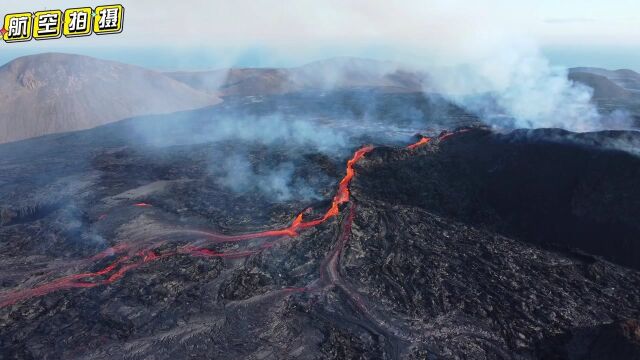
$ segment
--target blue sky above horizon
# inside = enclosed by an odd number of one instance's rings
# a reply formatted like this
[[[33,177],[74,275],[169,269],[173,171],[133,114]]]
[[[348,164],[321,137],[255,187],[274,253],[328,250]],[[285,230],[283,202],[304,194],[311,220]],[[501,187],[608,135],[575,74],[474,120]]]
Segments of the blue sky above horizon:
[[[472,62],[477,59],[491,57],[508,49],[526,47],[528,52],[535,51],[542,53],[551,64],[565,67],[592,66],[614,69],[626,67],[640,72],[640,6],[640,2],[625,0],[565,0],[561,2],[549,0],[525,0],[521,1],[489,0],[478,2],[458,0],[406,0],[394,2],[374,2],[362,0],[295,0],[237,0],[232,2],[223,0],[186,0],[179,2],[163,2],[148,0],[122,0],[126,9],[124,33],[116,35],[10,44],[0,43],[0,63],[5,63],[17,57],[44,52],[61,52],[74,53],[130,63],[160,70],[192,70],[222,68],[230,66],[277,67],[295,66],[317,60],[340,56],[349,56],[378,59],[425,66]],[[13,12],[100,5],[104,3],[92,0],[4,0],[0,7],[0,15]]]

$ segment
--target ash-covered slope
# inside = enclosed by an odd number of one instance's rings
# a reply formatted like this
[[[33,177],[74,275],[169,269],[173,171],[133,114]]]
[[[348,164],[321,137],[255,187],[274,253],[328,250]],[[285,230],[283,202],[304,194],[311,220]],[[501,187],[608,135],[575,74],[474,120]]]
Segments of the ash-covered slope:
[[[53,136],[2,146],[0,189],[3,207],[0,240],[0,354],[7,359],[218,358],[386,359],[461,358],[584,359],[607,348],[615,359],[632,358],[638,354],[636,321],[640,316],[640,272],[581,252],[533,244],[535,231],[502,214],[484,193],[493,171],[504,176],[501,198],[518,198],[524,190],[558,195],[555,183],[566,184],[565,176],[579,177],[586,184],[610,184],[606,197],[580,198],[580,214],[607,220],[626,210],[628,218],[637,217],[637,193],[625,185],[624,177],[635,178],[635,174],[613,171],[610,183],[597,181],[618,164],[633,172],[637,162],[626,153],[601,149],[626,133],[596,133],[575,138],[571,133],[553,132],[553,143],[517,133],[502,135],[476,129],[438,138],[411,150],[401,147],[362,148],[354,154],[326,154],[304,144],[287,141],[267,145],[244,138],[188,142],[226,108],[222,107],[173,117],[135,119],[73,134]],[[319,197],[273,201],[262,191],[233,192],[221,185],[219,164],[236,151],[244,152],[256,175],[287,162],[293,165],[296,180],[326,179],[313,186]],[[133,130],[148,128],[138,122],[165,126],[175,143],[158,147]],[[521,201],[508,202],[515,214],[539,214]],[[533,208],[555,212],[557,203],[545,197]],[[574,167],[547,160],[554,156],[578,164]],[[353,153],[363,143],[346,143]],[[565,227],[579,233],[579,222]],[[605,202],[628,196],[627,202]],[[612,240],[610,248],[624,246]],[[31,156],[38,162],[23,162]],[[17,184],[14,179],[31,179]]]
[[[0,143],[14,141],[49,134],[90,128],[134,116],[165,113],[198,108],[214,104],[220,101],[217,97],[200,92],[161,73],[134,66],[77,55],[50,53],[19,58],[0,67]]]

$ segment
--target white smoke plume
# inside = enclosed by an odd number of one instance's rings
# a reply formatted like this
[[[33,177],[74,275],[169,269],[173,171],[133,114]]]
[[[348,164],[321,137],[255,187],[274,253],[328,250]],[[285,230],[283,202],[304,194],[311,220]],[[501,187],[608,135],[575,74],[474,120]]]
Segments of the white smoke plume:
[[[431,73],[437,90],[458,104],[478,114],[486,121],[493,125],[522,128],[555,127],[578,131],[596,130],[599,124],[599,116],[594,106],[590,103],[591,89],[585,86],[568,82],[565,70],[552,68],[546,60],[534,51],[520,52],[507,49],[501,54],[470,64]]]
[[[432,81],[426,91],[435,91],[442,94],[455,103],[478,115],[490,125],[501,128],[559,128],[579,132],[609,129],[627,129],[631,127],[630,119],[619,111],[609,115],[601,115],[591,100],[593,91],[590,87],[569,80],[566,68],[552,66],[536,47],[530,43],[509,42],[501,44],[495,50],[487,49],[485,56],[478,57],[469,62],[452,67],[428,69]]]
[[[258,191],[266,196],[271,200],[276,202],[287,201],[292,199],[301,200],[318,200],[322,197],[308,184],[303,180],[295,178],[295,167],[293,163],[287,162],[279,164],[272,168],[260,172],[255,170],[247,157],[239,154],[233,154],[220,163],[215,171],[223,174],[216,178],[219,184],[237,193],[241,194],[249,192]]]
[[[177,121],[171,121],[166,123],[137,121],[130,124],[134,132],[142,136],[146,143],[161,146],[215,142],[228,140],[237,141],[243,141],[258,144],[285,144],[305,147],[326,153],[336,154],[344,151],[347,143],[346,139],[342,134],[325,127],[318,126],[310,119],[295,119],[277,114],[261,116],[252,116],[241,114],[235,115],[218,115],[210,117],[196,133],[188,126],[181,126]]]

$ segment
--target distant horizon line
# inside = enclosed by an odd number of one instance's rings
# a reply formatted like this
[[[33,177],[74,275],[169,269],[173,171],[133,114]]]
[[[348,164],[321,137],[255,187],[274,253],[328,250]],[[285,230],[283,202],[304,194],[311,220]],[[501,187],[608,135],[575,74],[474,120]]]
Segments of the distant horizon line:
[[[169,56],[157,56],[163,49],[144,49],[136,48],[133,54],[123,55],[120,49],[105,50],[94,52],[86,52],[69,49],[55,49],[40,51],[30,51],[17,55],[12,55],[5,52],[0,52],[0,68],[14,61],[24,57],[52,54],[60,54],[72,56],[83,56],[106,61],[111,61],[140,67],[159,72],[198,72],[222,70],[231,68],[282,69],[300,67],[317,62],[340,59],[355,59],[360,60],[393,63],[411,68],[421,68],[405,62],[382,58],[376,56],[329,54],[325,57],[318,57],[302,59],[290,59],[289,62],[283,61],[278,65],[273,60],[267,61],[260,59],[254,63],[245,59],[234,62],[229,65],[216,64],[215,56],[210,56],[213,61],[207,62],[205,58],[198,65],[184,66],[177,65],[169,66],[173,57]],[[640,64],[627,66],[604,66],[595,61],[591,63],[584,62],[568,65],[555,62],[550,60],[552,65],[568,69],[583,68],[597,68],[611,71],[624,70],[629,70],[640,73]],[[179,62],[186,63],[198,59],[195,49],[188,49],[184,52],[194,52],[192,59],[187,56],[181,57]],[[176,54],[176,50],[165,50],[167,54]],[[640,61],[640,49],[637,57]]]

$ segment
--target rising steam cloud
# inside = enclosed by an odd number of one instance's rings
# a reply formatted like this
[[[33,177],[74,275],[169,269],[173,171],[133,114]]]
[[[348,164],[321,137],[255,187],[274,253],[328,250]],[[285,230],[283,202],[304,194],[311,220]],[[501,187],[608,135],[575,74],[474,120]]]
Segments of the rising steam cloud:
[[[295,177],[295,165],[291,162],[287,162],[279,164],[272,168],[261,171],[256,171],[247,157],[239,154],[235,154],[222,161],[216,171],[223,173],[217,180],[219,184],[239,194],[251,192],[259,192],[267,196],[269,200],[279,202],[293,199],[300,200],[317,200],[322,198],[312,186],[302,179]]]
[[[592,89],[582,84],[573,82],[568,79],[567,69],[552,66],[536,47],[505,44],[502,49],[498,49],[490,55],[458,66],[428,70],[432,81],[430,88],[444,95],[453,102],[478,115],[490,125],[501,128],[559,128],[579,132],[609,129],[624,129],[632,127],[628,117],[619,112],[608,115],[601,115],[591,101]]]
[[[266,145],[275,144],[286,144],[292,146],[300,146],[313,150],[334,154],[343,152],[347,143],[345,136],[329,128],[320,126],[311,119],[306,119],[287,117],[276,111],[276,113],[263,116],[253,116],[239,113],[235,114],[217,114],[201,120],[205,122],[196,132],[187,125],[182,126],[180,122],[175,121],[159,122],[149,122],[139,121],[131,123],[134,131],[150,144],[162,146],[227,141],[241,141],[249,143]],[[171,121],[171,116],[166,119]]]
[[[576,132],[630,128],[630,122],[625,113],[600,114],[592,101],[592,88],[568,80],[566,68],[555,66],[543,55],[536,41],[536,34],[528,34],[528,28],[533,28],[528,12],[518,8],[516,12],[508,5],[499,8],[455,0],[450,2],[434,1],[408,1],[402,5],[383,3],[363,7],[354,2],[329,2],[304,1],[291,10],[267,2],[251,3],[250,7],[258,6],[262,15],[258,21],[268,21],[264,26],[251,20],[241,29],[235,29],[236,18],[225,16],[214,24],[234,23],[223,26],[224,30],[233,29],[233,46],[241,49],[257,43],[264,45],[275,60],[269,64],[275,67],[304,63],[338,55],[369,57],[369,52],[343,51],[355,44],[384,44],[384,53],[373,54],[376,59],[393,61],[382,65],[360,61],[342,62],[337,69],[335,61],[289,72],[289,85],[295,89],[304,89],[303,83],[330,92],[344,83],[354,87],[369,84],[373,76],[381,80],[379,84],[387,85],[386,80],[410,73],[423,81],[425,93],[437,93],[466,110],[479,116],[488,125],[501,129],[530,128],[560,128]],[[353,144],[336,130],[320,125],[317,119],[292,119],[285,116],[287,104],[281,104],[270,116],[250,116],[235,114],[210,119],[209,124],[188,138],[192,142],[239,141],[252,144],[283,145],[330,154],[341,154]],[[317,196],[308,186],[294,183],[295,166],[290,163],[278,164],[267,171],[257,171],[248,157],[242,154],[232,154],[214,164],[220,174],[219,184],[235,192],[257,191],[271,196],[279,201],[294,198],[313,198]],[[175,124],[166,129],[155,122],[151,127],[139,130],[150,142],[165,146],[175,143]],[[411,122],[411,128],[426,129],[441,120],[406,107],[407,119],[420,118]],[[230,3],[215,2],[226,11],[202,11],[201,14],[245,14]],[[187,23],[193,26],[191,39],[197,44],[200,30],[207,27],[191,17]],[[212,35],[202,39],[202,46],[230,46],[222,43],[211,43]],[[238,65],[232,55],[220,68],[231,68]],[[327,43],[338,45],[338,51],[325,51]],[[368,122],[361,130],[362,134],[373,131]],[[222,70],[214,82],[222,82],[226,74]],[[368,117],[366,112],[358,119],[348,119],[353,124]],[[390,23],[389,13],[400,11]],[[275,24],[270,23],[273,18],[281,19]],[[331,9],[330,16],[321,11]],[[310,15],[323,14],[319,19]],[[394,131],[384,131],[386,137]],[[206,24],[212,23],[207,15]],[[269,13],[277,10],[278,16]]]

